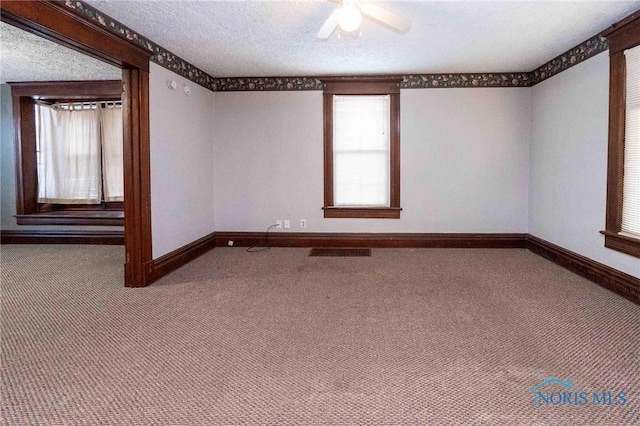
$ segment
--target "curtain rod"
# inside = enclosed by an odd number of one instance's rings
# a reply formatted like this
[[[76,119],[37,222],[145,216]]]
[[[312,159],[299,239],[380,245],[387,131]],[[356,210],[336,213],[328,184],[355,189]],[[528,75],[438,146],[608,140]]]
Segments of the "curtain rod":
[[[87,109],[100,107],[105,108],[121,107],[123,102],[119,101],[89,101],[67,102],[55,103],[53,104],[41,101],[36,101],[37,104],[44,105],[55,108],[70,109]]]

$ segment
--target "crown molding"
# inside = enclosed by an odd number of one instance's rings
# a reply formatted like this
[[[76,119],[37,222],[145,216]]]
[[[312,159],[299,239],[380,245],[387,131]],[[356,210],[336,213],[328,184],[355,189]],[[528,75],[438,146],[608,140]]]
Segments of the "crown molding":
[[[234,77],[216,78],[121,23],[80,0],[56,0],[76,14],[97,24],[134,44],[152,52],[151,61],[203,87],[215,92],[244,91],[296,91],[323,90],[321,79],[326,77],[317,76],[295,77]],[[530,72],[456,73],[424,74],[412,74],[394,77],[402,78],[400,89],[467,88],[486,88],[531,87],[580,63],[609,49],[607,40],[599,33]],[[373,78],[385,76],[369,76]]]

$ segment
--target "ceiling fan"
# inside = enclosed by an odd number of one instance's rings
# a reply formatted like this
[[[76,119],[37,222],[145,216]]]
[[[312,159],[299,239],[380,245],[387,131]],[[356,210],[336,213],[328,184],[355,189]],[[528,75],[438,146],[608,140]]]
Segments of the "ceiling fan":
[[[317,34],[317,38],[322,39],[327,39],[338,29],[343,33],[357,36],[361,33],[359,31],[363,16],[396,32],[402,34],[407,33],[410,29],[412,24],[411,20],[402,16],[370,3],[361,3],[357,0],[329,0],[341,3],[341,7],[335,9],[322,26]]]

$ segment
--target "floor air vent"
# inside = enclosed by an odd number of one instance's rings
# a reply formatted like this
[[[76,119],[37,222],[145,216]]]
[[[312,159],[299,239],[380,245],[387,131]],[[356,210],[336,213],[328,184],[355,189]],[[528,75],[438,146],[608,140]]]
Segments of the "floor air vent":
[[[360,249],[362,248],[312,248],[308,256],[340,257],[371,257],[371,248]]]

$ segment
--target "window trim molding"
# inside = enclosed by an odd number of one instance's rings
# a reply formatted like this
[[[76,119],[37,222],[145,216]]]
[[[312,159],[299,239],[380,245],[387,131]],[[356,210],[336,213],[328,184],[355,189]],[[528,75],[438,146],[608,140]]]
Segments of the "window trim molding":
[[[640,240],[621,234],[624,167],[625,121],[625,102],[626,68],[624,50],[640,45],[640,12],[636,12],[615,24],[602,34],[609,40],[610,70],[608,162],[607,177],[606,219],[605,230],[600,233],[604,235],[604,246],[608,248],[640,258]]]
[[[323,209],[325,218],[358,218],[399,219],[401,210],[400,205],[400,84],[403,79],[396,77],[378,77],[366,78],[344,77],[322,79],[323,90],[324,142],[324,204]],[[333,95],[390,95],[390,207],[334,207],[333,180]]]
[[[124,226],[124,214],[117,218],[111,213],[104,215],[100,213],[111,209],[117,204],[122,208],[122,203],[115,203],[111,206],[107,203],[97,204],[93,207],[88,205],[77,205],[58,209],[62,211],[70,211],[74,213],[61,216],[53,215],[38,202],[35,118],[34,106],[36,99],[45,100],[53,100],[61,98],[68,100],[86,101],[102,98],[108,99],[121,98],[123,90],[121,80],[103,80],[99,81],[60,81],[7,83],[11,86],[13,109],[16,193],[16,219],[18,225],[48,225],[52,224]]]

